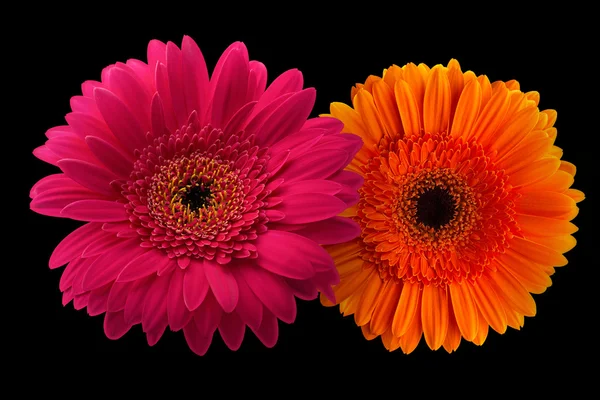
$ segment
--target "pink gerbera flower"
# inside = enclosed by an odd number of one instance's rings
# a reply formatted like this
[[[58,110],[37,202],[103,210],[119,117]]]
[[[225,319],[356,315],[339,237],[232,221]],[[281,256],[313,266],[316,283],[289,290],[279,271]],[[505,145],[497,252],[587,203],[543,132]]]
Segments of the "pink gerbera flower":
[[[72,112],[65,117],[68,124],[47,130],[47,142],[33,151],[36,157],[60,168],[62,173],[46,176],[31,189],[31,209],[45,215],[88,222],[67,236],[56,248],[50,258],[50,269],[67,264],[59,284],[65,306],[72,300],[76,309],[86,308],[91,316],[105,313],[104,330],[109,339],[117,339],[140,322],[150,345],[155,345],[167,327],[174,331],[182,330],[191,349],[199,355],[205,354],[217,329],[230,350],[240,347],[247,325],[267,348],[275,345],[278,334],[278,319],[290,324],[296,317],[295,297],[306,300],[315,299],[319,291],[333,298],[331,286],[340,282],[331,257],[320,245],[346,242],[360,234],[357,224],[338,215],[358,200],[357,188],[363,183],[358,175],[344,170],[363,143],[354,135],[340,134],[343,124],[332,118],[307,119],[315,102],[315,89],[302,89],[304,79],[298,70],[286,71],[266,88],[267,74],[264,64],[249,60],[247,49],[242,43],[233,43],[220,58],[210,79],[202,53],[192,38],[184,37],[181,48],[154,40],[148,45],[148,64],[135,59],[104,68],[100,82],[87,81],[82,84],[83,95],[71,98]]]

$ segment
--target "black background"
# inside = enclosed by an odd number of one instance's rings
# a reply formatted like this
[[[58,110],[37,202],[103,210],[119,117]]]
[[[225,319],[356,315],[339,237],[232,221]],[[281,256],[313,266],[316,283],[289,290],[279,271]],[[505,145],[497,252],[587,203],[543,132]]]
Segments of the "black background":
[[[18,197],[29,237],[25,245],[27,263],[17,265],[27,283],[20,282],[25,308],[19,335],[28,340],[27,351],[36,360],[64,360],[79,356],[92,361],[100,358],[166,360],[202,365],[224,359],[235,362],[246,357],[294,359],[307,356],[324,361],[333,356],[363,358],[376,356],[390,365],[402,365],[428,374],[458,370],[467,372],[499,365],[526,365],[533,370],[544,367],[575,373],[588,369],[581,365],[595,353],[596,286],[592,277],[599,261],[593,257],[594,185],[597,175],[594,142],[598,129],[586,121],[591,115],[586,106],[593,79],[587,65],[591,31],[557,11],[548,16],[518,16],[501,12],[492,20],[487,13],[463,20],[444,17],[430,21],[426,13],[410,14],[380,8],[377,14],[363,6],[349,15],[285,12],[279,17],[251,17],[242,12],[218,13],[187,10],[184,6],[175,16],[129,16],[117,19],[114,12],[86,12],[74,10],[23,25],[23,36],[32,35],[35,40],[25,40],[21,69],[28,76],[22,80],[27,99],[23,104],[28,117],[16,136],[23,141],[19,154],[28,172],[19,178],[24,185]],[[71,96],[80,95],[80,84],[87,79],[99,80],[102,67],[134,57],[146,61],[146,44],[153,38],[180,44],[184,34],[190,35],[200,46],[211,71],[222,51],[233,41],[241,40],[247,45],[251,58],[265,63],[270,81],[289,68],[299,68],[304,74],[305,86],[318,88],[313,117],[328,111],[330,101],[350,102],[350,86],[365,80],[369,74],[379,75],[388,65],[423,62],[431,66],[457,58],[463,70],[488,75],[491,81],[517,79],[523,91],[536,90],[541,94],[540,109],[557,109],[558,146],[564,148],[564,158],[579,167],[574,187],[583,190],[588,198],[580,204],[580,213],[576,220],[578,246],[567,254],[570,264],[557,270],[551,287],[543,294],[534,296],[538,311],[536,318],[527,318],[520,332],[509,328],[503,336],[492,331],[481,348],[463,340],[457,352],[432,351],[422,342],[413,354],[387,353],[380,340],[366,341],[351,317],[341,317],[338,308],[323,308],[318,301],[298,301],[298,316],[293,326],[281,323],[278,344],[272,349],[265,348],[248,329],[241,349],[234,353],[227,349],[217,333],[206,356],[198,357],[187,348],[182,332],[167,332],[154,347],[149,347],[139,325],[117,341],[108,340],[103,333],[103,316],[89,317],[85,311],[74,311],[72,304],[62,307],[58,283],[63,269],[50,271],[46,265],[54,246],[80,223],[35,214],[28,209],[28,190],[37,180],[58,170],[34,158],[30,151],[45,142],[44,132],[53,126],[64,124]],[[323,363],[333,370],[346,367],[336,358]]]

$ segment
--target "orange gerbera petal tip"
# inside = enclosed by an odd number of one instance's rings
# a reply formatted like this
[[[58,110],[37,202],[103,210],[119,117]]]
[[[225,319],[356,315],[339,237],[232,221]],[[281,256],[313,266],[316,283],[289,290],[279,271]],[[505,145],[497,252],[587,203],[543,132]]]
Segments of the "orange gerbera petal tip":
[[[331,103],[330,114],[344,123],[344,132],[360,136],[365,143],[348,168],[364,176],[359,203],[344,212],[361,224],[362,234],[359,239],[326,247],[336,262],[341,281],[333,290],[343,315],[353,315],[367,340],[381,336],[384,346],[390,351],[400,348],[406,353],[413,352],[423,336],[429,348],[456,351],[462,338],[481,346],[490,328],[502,334],[509,327],[517,329],[523,326],[525,316],[535,316],[536,306],[531,294],[543,293],[550,284],[554,268],[568,264],[563,254],[574,247],[577,227],[570,222],[578,213],[577,203],[585,198],[581,191],[571,188],[576,166],[561,159],[563,151],[555,145],[557,112],[553,110],[538,110],[539,92],[521,92],[518,81],[492,82],[485,76],[463,71],[454,58],[445,66],[408,65],[385,68],[382,77],[372,76],[351,89],[352,107],[342,103]],[[322,296],[320,301],[327,306],[335,305]]]

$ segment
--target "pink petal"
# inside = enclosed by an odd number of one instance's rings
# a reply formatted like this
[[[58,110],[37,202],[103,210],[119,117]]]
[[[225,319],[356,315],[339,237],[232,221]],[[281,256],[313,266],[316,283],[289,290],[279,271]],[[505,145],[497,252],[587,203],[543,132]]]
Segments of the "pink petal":
[[[137,280],[152,274],[156,274],[158,270],[163,268],[167,264],[175,262],[172,259],[168,258],[167,254],[159,250],[152,249],[130,260],[120,272],[116,279],[117,282],[125,282]]]
[[[315,102],[316,92],[312,87],[296,93],[282,103],[269,117],[264,123],[257,133],[257,144],[261,144],[264,146],[269,146],[294,133],[298,132],[312,111]]]
[[[93,163],[95,160],[90,150],[81,139],[73,134],[69,135],[66,135],[54,137],[46,142],[46,146],[57,156],[61,159],[68,158],[72,158],[87,161]]]
[[[78,270],[72,281],[72,290],[74,295],[78,295],[82,294],[86,292],[82,286],[82,282],[89,269],[97,259],[99,256],[83,259],[81,264],[78,268]]]
[[[157,92],[159,95],[163,106],[164,120],[166,126],[169,131],[173,132],[180,127],[177,122],[173,108],[169,84],[167,68],[163,62],[156,65],[155,73],[155,77]]]
[[[234,310],[239,298],[239,293],[237,283],[228,265],[223,266],[213,261],[205,259],[204,262],[204,270],[206,278],[215,297],[225,313],[230,313]]]
[[[222,68],[215,79],[211,80],[211,85],[213,85],[212,106],[212,117],[210,121],[215,127],[222,128],[238,109],[242,107],[245,102],[248,83],[248,67],[247,52],[233,48],[227,55],[223,55],[224,59],[222,63]]]
[[[126,65],[130,70],[135,75],[142,85],[151,94],[155,92],[156,90],[154,82],[154,66],[151,67],[147,64],[139,60],[134,59],[130,59],[126,61]]]
[[[57,268],[81,256],[82,252],[87,246],[98,238],[104,236],[105,234],[101,229],[101,224],[92,222],[93,223],[88,223],[78,228],[65,237],[57,246],[50,257],[49,262],[49,267],[53,269]]]
[[[155,68],[157,61],[161,63],[166,64],[166,44],[158,40],[154,39],[149,42],[147,49],[147,54],[148,64],[151,69]]]
[[[118,179],[116,175],[104,168],[88,162],[74,159],[62,159],[57,164],[66,175],[81,185],[95,192],[111,197],[115,197],[116,193],[114,189],[111,186],[111,182]]]
[[[267,71],[265,66],[263,63],[256,61],[250,61],[249,64],[248,87],[247,91],[246,100],[248,102],[258,101],[263,94],[265,90],[267,82]]]
[[[57,217],[66,217],[60,212],[67,206],[78,201],[92,199],[97,199],[101,197],[96,193],[85,188],[68,179],[68,181],[64,181],[64,186],[46,190],[36,195],[30,203],[30,208],[39,214]]]
[[[235,134],[243,130],[242,128],[245,124],[256,103],[257,102],[249,102],[240,108],[229,120],[225,126],[223,130],[226,134]]]
[[[318,295],[318,291],[312,280],[307,280],[285,279],[286,283],[292,290],[294,295],[300,299],[309,301],[315,299]]]
[[[61,212],[61,216],[81,221],[104,222],[122,221],[127,220],[128,216],[123,204],[114,201],[104,200],[79,200],[67,205]]]
[[[116,312],[124,310],[126,304],[127,298],[133,286],[134,282],[115,282],[112,286],[109,296],[107,306],[107,312]]]
[[[110,312],[106,313],[104,321],[104,331],[107,337],[112,340],[116,340],[122,337],[126,333],[127,333],[132,326],[125,321],[123,310],[118,312]]]
[[[237,282],[239,294],[239,299],[235,311],[240,317],[243,322],[252,328],[258,329],[262,320],[262,315],[263,305],[260,301],[254,294],[237,268],[232,271]]]
[[[244,127],[245,132],[249,135],[256,135],[260,133],[260,130],[269,117],[271,116],[276,109],[288,99],[293,96],[293,93],[288,93],[277,98],[270,103],[257,113],[256,110],[256,105],[253,110]]]
[[[340,280],[339,275],[332,263],[329,270],[317,272],[317,274],[311,280],[315,285],[319,291],[323,293],[331,302],[336,303],[335,299],[335,295],[332,289],[332,286],[339,284]]]
[[[94,92],[94,97],[101,113],[108,126],[114,135],[124,147],[129,154],[133,154],[134,150],[142,150],[146,145],[145,136],[146,132],[143,127],[124,103],[113,93],[103,88],[96,88]]]
[[[151,333],[155,331],[164,331],[168,323],[167,312],[167,297],[170,284],[171,276],[163,276],[155,278],[145,297],[142,315],[142,323],[143,331],[147,333]]]
[[[259,236],[254,243],[258,251],[257,265],[273,273],[284,277],[298,279],[307,279],[315,275],[315,271],[310,262],[304,255],[301,248],[299,248],[298,243],[305,244],[301,237],[292,233],[273,230],[269,230]]]
[[[203,336],[200,334],[194,323],[188,323],[183,329],[185,338],[188,345],[192,351],[196,354],[200,356],[204,356],[208,350],[212,341],[213,333],[209,335]]]
[[[73,96],[70,100],[70,106],[73,111],[74,112],[86,114],[93,116],[95,118],[100,119],[102,118],[100,113],[93,98],[82,96]]]
[[[203,55],[194,40],[188,36],[184,36],[182,45],[183,76],[185,100],[189,114],[193,111],[197,111],[200,118],[201,125],[204,125],[203,117],[208,106],[210,91],[208,70]]]
[[[356,192],[364,183],[364,178],[355,172],[343,170],[329,177],[329,179],[345,186],[347,186],[347,190]]]
[[[313,179],[315,180],[298,181],[294,182],[284,182],[273,194],[274,196],[281,197],[285,197],[297,194],[316,193],[330,195],[334,195],[340,192],[343,188],[341,184],[328,180]]]
[[[87,80],[82,83],[81,87],[82,93],[85,97],[93,99],[93,92],[96,87],[102,87],[106,86],[102,83],[97,81],[91,80]]]
[[[87,307],[87,311],[90,316],[96,316],[106,312],[107,308],[107,304],[111,286],[110,284],[109,284],[91,291]]]
[[[40,160],[52,165],[56,166],[58,161],[60,160],[60,157],[51,151],[47,146],[43,145],[38,147],[33,150],[33,155]]]
[[[73,301],[73,305],[76,310],[81,310],[87,306],[89,299],[90,294],[88,291],[87,293],[79,294],[80,295],[75,295]]]
[[[278,318],[287,323],[291,323],[295,320],[296,314],[296,306],[294,298],[291,291],[280,277],[255,265],[246,265],[240,266],[240,271],[253,292],[264,305]],[[263,324],[265,320],[265,316],[263,312]]]
[[[326,131],[322,129],[303,129],[298,132],[284,138],[270,147],[269,152],[271,154],[277,154],[282,151],[291,150],[291,159],[296,158],[308,151],[312,151],[313,147],[318,143],[325,134]]]
[[[105,233],[105,235],[100,237],[97,239],[84,249],[82,256],[83,258],[87,258],[99,255],[122,243],[123,243],[123,239],[118,237],[114,234],[110,233]]]
[[[151,131],[154,137],[160,137],[166,134],[168,134],[168,130],[165,124],[164,111],[162,101],[158,92],[156,92],[152,98],[151,109]]]
[[[122,268],[134,257],[148,250],[140,247],[138,239],[132,239],[124,241],[122,245],[114,247],[110,251],[100,255],[88,270],[82,282],[82,286],[84,290],[92,290],[115,280]]]
[[[185,275],[183,281],[183,296],[184,302],[188,310],[193,311],[199,307],[205,299],[209,288],[209,284],[204,271],[204,260],[194,260],[189,267],[185,271]]]
[[[283,201],[275,209],[282,212],[287,216],[280,223],[297,224],[303,224],[323,220],[337,215],[346,209],[347,205],[341,200],[333,196],[319,193],[300,193],[285,197]]]
[[[268,348],[274,347],[277,341],[278,337],[278,322],[276,317],[271,313],[267,307],[264,307],[263,312],[263,317],[262,322],[260,328],[255,330],[251,328],[253,332],[262,343]]]
[[[172,331],[177,331],[185,327],[190,321],[192,317],[192,313],[187,309],[184,301],[183,290],[185,272],[178,268],[176,268],[171,279],[169,290],[167,297],[167,313],[169,325]]]
[[[184,125],[190,113],[186,110],[184,88],[185,84],[183,80],[183,64],[181,50],[172,42],[168,42],[166,48],[166,64],[172,103],[175,116],[179,127],[180,126]]]
[[[358,151],[362,148],[363,142],[360,137],[352,134],[340,134],[336,135],[324,136],[317,146],[316,145],[314,151],[322,151],[326,149],[335,150],[344,150],[347,154],[346,164],[349,164]]]
[[[108,90],[116,95],[123,103],[131,113],[140,126],[143,132],[147,132],[150,128],[149,124],[150,118],[150,106],[151,98],[149,92],[143,87],[132,73],[123,68],[113,67],[108,71],[108,78],[106,83]]]
[[[160,325],[159,327],[152,331],[146,333],[147,341],[148,345],[151,347],[155,345],[163,335],[167,325]]]
[[[62,186],[71,184],[76,185],[71,179],[67,177],[62,173],[48,175],[42,178],[34,184],[30,190],[29,197],[33,198],[42,192],[52,189],[62,187]]]
[[[239,349],[243,341],[245,330],[245,324],[236,313],[233,312],[228,314],[224,313],[218,328],[222,338],[225,343],[230,350],[235,351]]]
[[[80,271],[83,266],[84,266],[91,261],[81,258],[77,258],[69,262],[62,274],[59,283],[59,291],[65,291],[72,287],[75,277]]]
[[[299,181],[313,179],[324,179],[343,169],[347,164],[346,162],[348,155],[345,151],[337,150],[324,150],[320,151],[313,151],[304,154],[293,160],[290,160],[277,174],[277,178],[283,178],[287,181]]]
[[[153,276],[150,276],[134,282],[127,299],[124,311],[124,315],[125,319],[129,324],[134,325],[142,322],[142,314],[145,297],[152,284],[157,277]]]
[[[279,97],[286,94],[299,92],[302,88],[303,84],[303,77],[301,72],[296,69],[291,69],[278,76],[269,86],[261,97],[254,112],[257,113],[263,109],[270,103]]]
[[[94,136],[102,139],[114,145],[121,145],[117,140],[104,121],[89,115],[74,112],[67,114],[65,118],[76,134],[84,141],[86,136]]]
[[[199,307],[193,312],[195,325],[199,332],[203,336],[212,336],[221,320],[223,311],[210,290],[207,294],[205,299]]]
[[[326,130],[330,134],[336,134],[341,132],[344,125],[341,121],[336,118],[330,117],[318,117],[314,118],[308,119],[302,129],[322,129]]]
[[[322,245],[337,244],[347,242],[360,236],[360,226],[355,222],[348,218],[336,216],[325,220],[312,223],[303,228],[294,231],[294,234],[301,235]]]
[[[71,287],[63,292],[62,299],[62,305],[65,306],[74,299],[74,297]]]
[[[108,169],[118,177],[124,179],[128,179],[133,169],[133,160],[130,156],[125,154],[121,150],[102,139],[94,136],[87,136],[85,141],[87,145],[96,158]]]

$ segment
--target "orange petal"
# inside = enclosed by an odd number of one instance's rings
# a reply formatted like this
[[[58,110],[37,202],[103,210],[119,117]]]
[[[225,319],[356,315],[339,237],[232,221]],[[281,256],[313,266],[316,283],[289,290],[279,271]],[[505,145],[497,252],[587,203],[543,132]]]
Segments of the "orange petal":
[[[373,89],[373,95],[375,104],[381,116],[385,130],[390,137],[398,137],[403,135],[403,131],[402,124],[396,103],[393,89],[383,81],[381,81],[374,84]]]
[[[503,157],[497,159],[497,163],[500,168],[504,168],[506,173],[510,175],[512,173],[519,170],[544,156],[549,151],[551,144],[545,132],[540,130],[529,132],[526,138],[517,145],[512,151],[505,153]]]
[[[444,349],[449,353],[456,351],[460,344],[461,338],[461,333],[459,329],[453,312],[452,307],[449,307],[449,322],[447,335],[445,340],[443,344]]]
[[[576,174],[576,166],[573,164],[567,161],[561,160],[560,168],[559,169],[566,172],[570,174],[574,177]]]
[[[540,96],[539,92],[535,91],[531,91],[526,93],[526,96],[529,100],[533,101],[536,107],[539,105],[540,97]]]
[[[489,79],[486,75],[481,75],[476,78],[481,86],[482,92],[482,97],[481,108],[484,109],[487,104],[490,100],[493,94],[492,87],[491,83]]]
[[[530,163],[529,165],[523,166],[520,170],[516,171],[509,175],[508,182],[515,187],[538,182],[548,178],[557,171],[560,165],[560,160],[554,157],[546,157]]]
[[[370,277],[362,294],[361,299],[355,314],[355,321],[358,326],[364,325],[370,322],[372,314],[380,298],[383,288],[385,288],[385,284],[378,274],[374,273]]]
[[[352,133],[361,137],[366,142],[372,143],[370,137],[359,113],[348,105],[340,102],[334,102],[330,104],[330,111],[332,116],[344,123],[343,133]]]
[[[505,267],[499,264],[496,264],[496,271],[490,273],[490,280],[496,291],[497,296],[503,299],[511,308],[524,315],[529,316],[534,316],[536,313],[536,305],[534,300],[529,292],[525,288],[517,278],[507,271]]]
[[[390,352],[396,350],[400,345],[400,339],[392,334],[391,329],[389,329],[381,335],[382,342],[385,348]]]
[[[479,346],[483,345],[487,337],[489,329],[489,326],[487,322],[481,313],[478,313],[478,320],[479,318],[478,327],[479,325],[478,331],[476,336],[473,340],[472,342],[477,345]]]
[[[544,110],[541,112],[548,116],[547,122],[544,128],[541,129],[546,129],[554,126],[555,123],[557,119],[557,111],[552,109],[546,109],[548,110]]]
[[[548,191],[546,192],[530,192],[522,193],[521,197],[515,200],[515,204],[517,213],[531,215],[568,220],[570,220],[577,215],[578,210],[574,200],[566,194]]]
[[[496,150],[498,159],[510,151],[519,143],[520,143],[533,128],[537,122],[539,113],[536,107],[527,107],[510,116],[506,122],[496,133],[495,139],[489,144],[491,150]]]
[[[447,66],[447,70],[448,80],[450,84],[451,98],[451,108],[449,120],[452,123],[454,116],[459,99],[464,88],[465,83],[463,74],[461,70],[460,65],[457,60],[451,59]]]
[[[417,307],[420,302],[421,294],[421,285],[408,283],[405,283],[401,290],[401,294],[399,300],[392,323],[392,331],[394,335],[399,337],[404,335],[407,331],[416,315]],[[420,319],[420,315],[416,317]]]
[[[401,336],[399,340],[399,344],[405,354],[410,354],[417,346],[421,339],[422,333],[423,333],[421,320],[420,315],[421,301],[419,295],[419,299],[417,303],[416,312],[418,316],[412,319],[412,322],[404,335]],[[392,327],[392,333],[394,332]]]
[[[341,281],[338,285],[334,287],[334,291],[336,296],[336,300],[338,303],[344,300],[357,291],[367,280],[373,273],[377,274],[375,268],[371,268],[367,269],[362,269],[357,273]]]
[[[357,205],[353,205],[345,210],[340,214],[340,216],[347,217],[353,217],[357,216]]]
[[[544,265],[559,266],[563,266],[567,264],[567,259],[561,254],[553,250],[537,244],[531,241],[517,237],[514,237],[510,243],[510,248],[519,253],[532,262]]]
[[[575,247],[577,243],[576,239],[572,236],[568,235],[562,235],[564,236],[548,237],[535,237],[527,238],[531,241],[551,249],[560,253],[565,253],[571,250]]]
[[[469,284],[464,280],[462,283],[454,283],[450,285],[450,293],[453,311],[460,331],[467,341],[472,341],[475,337],[478,330],[478,314],[475,302],[467,285]]]
[[[409,84],[404,79],[396,82],[394,90],[396,101],[405,135],[419,135],[420,133],[421,127],[419,106]]]
[[[451,96],[450,85],[447,75],[442,66],[435,66],[432,70],[426,85],[424,98],[423,111],[423,122],[425,132],[432,133],[438,133],[447,132],[449,124],[451,101]]]
[[[489,102],[482,109],[476,122],[467,138],[476,140],[485,145],[494,140],[496,131],[504,119],[510,103],[509,90],[504,86],[500,86],[499,89],[494,92]]]
[[[360,115],[370,137],[370,142],[373,143],[378,144],[384,134],[384,129],[382,125],[381,117],[375,105],[373,97],[367,90],[361,90],[356,95],[354,99],[354,106],[356,110]]]
[[[526,236],[556,236],[569,235],[578,231],[577,226],[568,221],[558,219],[529,215],[517,214],[514,218]]]
[[[549,177],[539,182],[528,185],[524,185],[528,191],[547,191],[564,192],[574,183],[574,179],[572,175],[566,172],[559,169],[559,170]]]
[[[448,302],[447,289],[437,287],[433,285],[426,285],[423,289],[421,312],[421,317],[425,339],[428,345],[432,350],[436,350],[441,347],[446,337],[448,326],[449,315],[448,310]]]
[[[419,111],[419,115],[422,116],[423,114],[423,101],[425,90],[425,85],[426,79],[424,78],[425,72],[422,67],[418,67],[413,63],[409,63],[404,66],[403,79],[408,84],[411,89],[411,91],[414,95],[417,104],[417,108]]]
[[[365,339],[369,341],[375,339],[378,335],[373,334],[369,329],[369,325],[362,325],[361,328],[363,335],[365,338]]]
[[[366,285],[366,282],[362,282],[364,283],[359,287],[355,293],[346,299],[344,303],[345,303],[343,309],[340,304],[340,311],[342,312],[343,316],[347,316],[351,315],[355,313],[360,302],[361,295],[363,290]]]
[[[395,85],[396,81],[400,80],[403,76],[403,72],[402,68],[396,65],[392,65],[391,67],[387,69],[383,77],[384,82],[391,88],[393,89]]]
[[[527,291],[531,293],[538,294],[543,293],[552,283],[549,275],[545,272],[543,267],[538,264],[534,263],[511,249],[507,249],[505,253],[500,256],[497,261],[520,282]]]
[[[477,80],[473,80],[466,84],[459,98],[451,128],[451,137],[458,137],[470,135],[471,130],[474,125],[479,113],[481,102],[481,88],[479,83]]]
[[[506,330],[507,326],[505,313],[491,284],[490,285],[485,276],[481,276],[471,287],[471,290],[476,303],[481,313],[489,325],[497,332],[503,334]]]
[[[573,199],[576,203],[580,202],[585,199],[585,195],[582,191],[575,189],[569,189],[564,193],[568,196]]]
[[[394,316],[399,300],[403,284],[390,279],[387,284],[386,287],[382,292],[382,296],[373,312],[370,324],[370,330],[375,334],[383,334],[386,330],[391,329]]]
[[[520,85],[518,81],[514,80],[510,80],[505,83],[507,87],[511,90],[518,90],[520,89]]]

